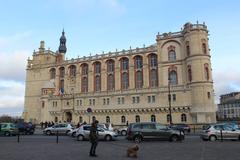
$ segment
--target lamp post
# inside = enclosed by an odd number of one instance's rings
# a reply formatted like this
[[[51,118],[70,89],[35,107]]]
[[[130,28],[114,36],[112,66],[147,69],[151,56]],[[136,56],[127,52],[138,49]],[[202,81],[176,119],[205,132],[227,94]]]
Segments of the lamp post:
[[[169,114],[170,118],[169,116],[170,120],[169,123],[170,121],[170,126],[172,123],[172,119],[171,106],[171,100],[170,87],[170,83],[171,79],[169,74],[168,81],[168,95],[169,109]]]

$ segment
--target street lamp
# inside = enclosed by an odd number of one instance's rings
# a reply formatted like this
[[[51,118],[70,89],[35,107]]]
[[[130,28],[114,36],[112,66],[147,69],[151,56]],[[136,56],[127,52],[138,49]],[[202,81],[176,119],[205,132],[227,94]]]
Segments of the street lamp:
[[[171,79],[169,74],[168,79],[168,95],[169,109],[169,114],[170,118],[169,116],[170,122],[169,120],[171,126],[172,122],[172,118],[171,107],[171,98],[170,89],[170,85]]]

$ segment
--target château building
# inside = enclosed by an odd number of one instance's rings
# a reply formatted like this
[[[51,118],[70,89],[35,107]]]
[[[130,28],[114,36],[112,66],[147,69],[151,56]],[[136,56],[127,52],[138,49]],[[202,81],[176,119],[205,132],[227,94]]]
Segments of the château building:
[[[119,51],[105,53],[73,59],[64,59],[67,51],[65,32],[63,31],[60,40],[60,45],[57,52],[45,49],[43,40],[38,51],[34,51],[31,59],[28,59],[26,74],[25,104],[23,116],[26,121],[30,121],[37,123],[48,121],[62,122],[66,121],[74,123],[90,122],[93,119],[97,119],[101,122],[108,122],[118,125],[134,122],[153,121],[168,124],[172,116],[172,123],[211,123],[216,121],[216,108],[214,103],[213,82],[212,78],[211,59],[208,41],[208,30],[205,24],[196,24],[186,23],[179,32],[170,32],[156,35],[156,41],[153,45],[132,49],[132,48]]]

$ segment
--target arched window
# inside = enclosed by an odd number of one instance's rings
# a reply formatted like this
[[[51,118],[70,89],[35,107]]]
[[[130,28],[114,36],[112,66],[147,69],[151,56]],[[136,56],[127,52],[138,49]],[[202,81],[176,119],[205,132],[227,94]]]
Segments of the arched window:
[[[168,60],[171,61],[175,61],[176,59],[176,55],[175,50],[170,50],[168,53]]]
[[[187,56],[190,56],[190,46],[188,45],[186,46]]]
[[[70,74],[70,76],[74,76],[75,78],[76,74],[76,66],[75,65],[71,65],[69,68]]]
[[[158,65],[157,59],[157,55],[155,54],[150,54],[148,58],[149,58],[149,86],[152,87],[157,87],[158,85],[158,72],[157,63]]]
[[[58,117],[55,117],[55,120],[54,120],[56,124],[58,121]]]
[[[173,71],[170,71],[169,76],[170,84],[172,85],[176,85],[177,83],[177,72],[175,70],[171,70]]]
[[[88,73],[88,65],[86,64],[82,64],[82,75],[87,75]]]
[[[107,72],[114,72],[114,61],[112,60],[108,60],[107,63]]]
[[[157,62],[158,64],[157,59],[157,55],[155,54],[151,54],[149,57],[149,61],[150,67],[157,67]]]
[[[191,82],[192,80],[192,75],[191,66],[189,64],[188,69],[188,81]]]
[[[63,92],[64,94],[64,80],[62,80],[64,79],[60,80],[59,88],[62,95]]]
[[[181,122],[187,122],[187,118],[186,114],[181,114]]]
[[[125,116],[121,116],[121,123],[126,123],[126,119]]]
[[[156,122],[156,118],[155,115],[151,115],[151,122]]]
[[[128,73],[127,72],[123,72],[125,73],[122,73],[122,78],[121,83],[122,81],[122,89],[128,89],[129,85]]]
[[[83,123],[83,119],[81,115],[79,118],[79,123]]]
[[[115,75],[112,74],[108,75],[108,77],[107,82],[108,80],[107,86],[109,91],[115,90],[114,89],[114,76]]]
[[[143,78],[142,71],[138,71],[134,74],[136,75],[136,80],[135,84],[136,88],[139,88],[137,89],[142,88],[143,84]]]
[[[138,122],[140,122],[140,116],[138,115],[135,116],[135,121]]]
[[[95,74],[100,74],[101,72],[101,63],[100,62],[96,62],[95,65],[95,70],[94,68]]]
[[[170,122],[170,114],[167,114],[167,118],[166,116],[167,119],[167,122]]]
[[[110,117],[108,116],[106,116],[106,123],[110,123]]]
[[[204,64],[204,68],[205,78],[207,80],[209,80],[209,69],[208,64]]]
[[[129,60],[126,58],[122,58],[121,61],[121,66],[122,70],[128,70],[129,68]]]
[[[202,43],[202,49],[204,54],[207,54],[207,50],[206,43]]]
[[[56,69],[55,68],[51,68],[50,71],[50,79],[55,79],[56,73]]]
[[[83,77],[82,80],[82,92],[88,92],[88,81],[87,77]]]
[[[135,69],[142,69],[143,66],[142,61],[142,57],[140,56],[136,56],[135,59]]]
[[[60,74],[60,78],[64,78],[65,72],[65,68],[63,67],[62,66],[59,70]]]
[[[100,91],[101,89],[101,80],[99,75],[97,76],[95,76],[95,91]]]

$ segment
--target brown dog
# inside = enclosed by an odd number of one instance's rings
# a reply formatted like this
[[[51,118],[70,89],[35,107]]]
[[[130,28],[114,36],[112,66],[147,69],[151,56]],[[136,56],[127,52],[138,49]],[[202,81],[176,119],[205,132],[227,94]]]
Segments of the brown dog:
[[[136,145],[129,147],[127,150],[127,157],[135,157],[136,158],[137,157],[137,153],[139,149],[138,145]]]

